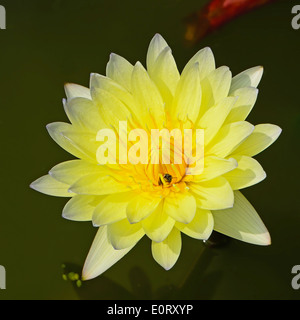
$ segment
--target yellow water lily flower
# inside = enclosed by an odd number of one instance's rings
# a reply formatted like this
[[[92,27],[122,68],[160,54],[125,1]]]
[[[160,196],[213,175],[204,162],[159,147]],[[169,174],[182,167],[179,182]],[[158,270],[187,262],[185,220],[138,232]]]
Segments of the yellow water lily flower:
[[[256,102],[258,92],[257,88],[263,73],[263,67],[251,68],[233,77],[228,67],[216,68],[213,53],[209,48],[204,48],[195,54],[180,75],[170,48],[164,39],[157,33],[151,41],[147,55],[147,71],[139,61],[134,65],[116,54],[111,54],[105,75],[91,74],[90,89],[74,84],[66,84],[65,89],[67,97],[63,105],[71,123],[54,122],[47,126],[49,134],[59,145],[78,159],[64,162],[51,169],[49,173],[33,182],[31,188],[49,195],[71,198],[63,209],[63,217],[75,221],[92,221],[94,226],[99,228],[85,263],[82,278],[87,281],[103,273],[131,250],[143,236],[147,235],[152,241],[152,253],[155,260],[168,271],[176,262],[181,252],[181,233],[200,240],[207,240],[214,230],[239,240],[258,245],[269,245],[271,241],[269,233],[255,210],[239,190],[254,185],[267,177],[260,164],[253,157],[269,146],[277,139],[282,130],[277,126],[270,124],[253,125],[245,120]],[[119,123],[127,121],[129,130],[138,128],[149,134],[152,129],[179,129],[181,133],[186,129],[202,129],[204,133],[204,168],[200,174],[187,174],[188,164],[184,154],[179,155],[183,161],[177,164],[172,157],[170,164],[160,163],[101,163],[106,143],[108,156],[119,161],[130,148],[143,150],[143,144],[136,144],[132,141],[119,140],[116,154],[109,153],[114,143],[107,143],[99,135],[102,129],[111,129],[119,139],[122,134]],[[153,152],[148,146],[146,158]],[[175,154],[174,140],[171,147]]]

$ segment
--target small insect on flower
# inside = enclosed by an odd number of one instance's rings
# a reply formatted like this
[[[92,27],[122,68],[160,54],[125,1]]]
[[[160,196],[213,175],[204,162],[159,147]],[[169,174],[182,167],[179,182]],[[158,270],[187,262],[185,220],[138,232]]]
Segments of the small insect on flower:
[[[162,177],[162,174],[159,178],[159,185],[162,185],[166,183],[171,183],[173,178],[172,177],[170,174],[164,174]]]
[[[87,280],[99,276],[124,256],[146,235],[152,242],[152,253],[155,260],[167,270],[173,267],[181,253],[181,232],[197,240],[207,240],[214,230],[239,240],[258,245],[269,245],[271,241],[269,233],[255,210],[239,190],[261,182],[266,176],[265,171],[253,157],[271,145],[280,136],[281,130],[278,126],[270,124],[253,125],[245,120],[255,104],[258,92],[257,88],[263,73],[263,67],[253,67],[233,77],[228,67],[216,67],[212,51],[208,48],[202,49],[193,56],[180,74],[170,48],[165,40],[157,33],[150,43],[147,55],[147,69],[139,62],[133,65],[119,55],[111,54],[106,70],[106,75],[91,74],[90,89],[74,84],[67,84],[65,88],[67,99],[63,101],[65,111],[71,123],[54,122],[47,126],[50,136],[63,148],[78,159],[57,164],[48,173],[30,184],[34,190],[50,195],[70,198],[63,210],[63,218],[76,221],[92,221],[94,227],[99,228],[83,268],[82,279]],[[146,143],[153,132],[158,133],[157,138],[164,138],[160,147],[153,148]],[[201,158],[202,170],[193,170],[192,155],[199,145],[203,146],[195,159]],[[195,140],[197,145],[188,151],[189,142]],[[200,131],[202,138],[199,143],[195,139]]]
[[[172,181],[172,176],[169,174],[165,174],[163,177],[164,180],[169,183]]]

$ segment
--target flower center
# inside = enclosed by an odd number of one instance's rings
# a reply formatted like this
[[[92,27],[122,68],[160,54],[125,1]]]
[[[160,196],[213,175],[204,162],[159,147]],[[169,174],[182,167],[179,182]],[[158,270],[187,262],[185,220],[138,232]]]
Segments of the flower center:
[[[136,156],[141,158],[141,152],[146,150],[146,156],[142,160],[149,160],[142,163],[141,161],[133,165],[130,161],[126,164],[119,164],[123,178],[118,178],[125,183],[131,182],[127,185],[144,191],[158,193],[162,196],[166,196],[171,192],[183,192],[187,187],[186,183],[194,179],[188,172],[190,165],[186,159],[186,146],[190,144],[193,151],[193,139],[194,133],[193,128],[193,124],[188,121],[185,122],[179,122],[174,125],[170,124],[154,133],[147,130],[145,130],[148,136],[146,147],[142,148],[145,143],[140,140],[126,143],[128,149],[127,153],[134,151]],[[185,129],[192,131],[192,137],[185,136]],[[136,143],[138,152],[134,148]],[[134,129],[134,126],[131,127],[127,129]]]
[[[161,173],[159,179],[158,184],[161,185],[169,184],[171,183],[173,178],[172,175],[171,175],[167,173],[168,174],[161,175]]]

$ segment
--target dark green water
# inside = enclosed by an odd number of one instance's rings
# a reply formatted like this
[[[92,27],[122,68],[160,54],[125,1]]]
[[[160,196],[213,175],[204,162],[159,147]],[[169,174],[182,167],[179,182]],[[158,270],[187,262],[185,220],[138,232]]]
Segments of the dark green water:
[[[291,28],[291,9],[296,1],[281,1],[253,12],[234,21],[193,47],[187,47],[183,42],[184,17],[206,2],[197,0],[105,1],[97,0],[48,0],[40,1],[2,0],[7,12],[7,30],[0,30],[0,137],[1,145],[0,262],[7,270],[7,290],[0,290],[0,299],[77,299],[88,298],[109,299],[162,298],[197,299],[299,299],[300,291],[291,289],[292,267],[300,263],[299,139],[300,131],[300,30],[296,31]],[[64,96],[63,85],[66,81],[88,85],[90,72],[104,73],[109,54],[114,51],[132,62],[139,60],[144,63],[148,42],[157,31],[170,43],[180,70],[194,53],[202,47],[209,46],[213,49],[218,66],[227,64],[235,74],[254,65],[263,65],[265,70],[258,101],[249,118],[252,123],[274,123],[284,128],[281,137],[274,145],[257,157],[269,176],[265,181],[243,192],[258,211],[270,231],[273,244],[269,247],[259,247],[232,240],[224,248],[213,249],[205,247],[202,242],[184,237],[182,254],[174,268],[166,273],[151,257],[150,241],[145,238],[123,259],[101,277],[86,283],[79,289],[62,279],[61,263],[66,263],[74,272],[81,269],[96,231],[91,224],[66,221],[60,215],[66,200],[42,195],[28,188],[29,184],[56,164],[72,157],[54,143],[46,132],[45,124],[55,121],[67,121],[60,101]]]

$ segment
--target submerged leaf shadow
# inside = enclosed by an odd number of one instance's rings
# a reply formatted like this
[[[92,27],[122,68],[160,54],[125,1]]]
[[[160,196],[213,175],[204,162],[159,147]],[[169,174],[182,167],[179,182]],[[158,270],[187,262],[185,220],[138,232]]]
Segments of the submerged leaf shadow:
[[[121,285],[103,275],[92,280],[81,282],[78,276],[81,272],[81,267],[75,264],[67,263],[63,266],[64,270],[63,277],[66,280],[71,280],[79,299],[84,300],[144,300],[161,299],[165,300],[174,299],[209,299],[213,296],[222,277],[222,273],[220,270],[209,272],[209,267],[214,257],[218,252],[219,248],[227,245],[229,238],[217,232],[213,232],[212,236],[206,241],[204,249],[195,261],[187,275],[178,286],[172,285],[164,285],[153,291],[150,279],[142,268],[135,266],[130,269],[128,275],[131,290],[128,290]]]
[[[139,267],[133,267],[129,272],[129,278],[133,293],[134,296],[138,299],[143,299],[141,300],[148,299],[152,299],[153,297],[152,289],[150,281],[145,272]]]
[[[207,300],[212,298],[218,286],[223,275],[221,270],[209,271],[209,268],[214,257],[223,247],[228,245],[230,238],[219,233],[214,231],[209,239],[205,243],[205,248],[187,276],[182,283],[170,298],[171,299],[180,299],[184,300],[191,299],[196,300],[198,299]]]

